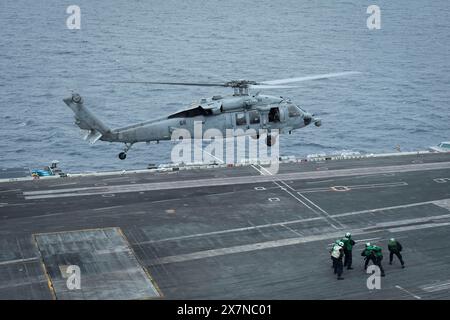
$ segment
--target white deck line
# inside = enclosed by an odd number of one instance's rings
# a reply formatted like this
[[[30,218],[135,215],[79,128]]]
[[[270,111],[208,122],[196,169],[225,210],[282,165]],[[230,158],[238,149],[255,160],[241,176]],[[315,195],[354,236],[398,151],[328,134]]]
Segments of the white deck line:
[[[190,253],[164,257],[152,260],[148,263],[151,266],[171,263],[175,263],[226,255],[242,253],[287,246],[338,238],[342,236],[342,231],[337,231],[337,232],[315,235],[260,242],[251,244],[228,247],[194,252]],[[354,235],[366,235],[381,232],[389,232],[392,230],[396,232],[408,231],[412,229],[406,227],[402,230],[400,226],[414,222],[419,219],[404,219],[381,224],[385,229],[375,229],[357,228],[348,231]],[[450,217],[450,215],[444,215],[424,218],[422,222],[431,221],[435,219],[442,219]],[[436,223],[431,224],[427,224],[426,228],[440,227],[443,225]],[[395,229],[388,229],[391,225]],[[418,228],[421,226],[414,226],[414,228]],[[142,243],[136,243],[133,245],[140,244]]]
[[[123,174],[123,175],[145,173],[165,172],[170,171],[174,168],[181,170],[198,169],[215,168],[226,167],[226,164],[214,164],[210,163],[208,164],[198,164],[194,165],[188,164],[183,165],[181,164],[163,164],[160,168],[154,169],[141,169],[117,171],[94,172],[76,173],[67,173],[67,177],[88,177],[103,176]],[[434,152],[423,150],[417,151],[388,153],[352,155],[323,155],[315,157],[297,158],[296,156],[295,161],[291,159],[282,160],[278,163],[292,163],[305,161],[310,162],[325,160],[325,158],[333,160],[340,160],[367,159],[379,157],[391,157],[413,155],[433,154],[437,152]],[[32,181],[33,177],[22,177],[20,178],[12,178],[0,179],[0,183],[20,181]],[[259,164],[256,162],[254,163],[250,162],[234,164],[234,166],[249,166],[253,164]],[[47,176],[39,178],[43,180],[59,178],[59,176]]]
[[[222,178],[215,178],[192,180],[161,182],[155,182],[139,184],[135,184],[94,187],[68,188],[64,189],[43,190],[23,192],[26,200],[78,196],[83,196],[99,194],[133,192],[158,190],[177,189],[201,187],[230,185],[260,183],[287,180],[297,180],[318,179],[326,177],[347,177],[356,176],[364,174],[379,174],[409,172],[448,169],[450,168],[450,162],[439,162],[435,163],[428,163],[388,166],[333,170],[287,173],[270,176],[265,175],[257,176],[245,176]]]

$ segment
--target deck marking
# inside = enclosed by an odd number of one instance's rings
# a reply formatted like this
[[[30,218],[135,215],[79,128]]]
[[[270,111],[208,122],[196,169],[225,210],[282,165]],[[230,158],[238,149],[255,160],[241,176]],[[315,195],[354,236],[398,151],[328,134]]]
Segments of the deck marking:
[[[84,196],[111,193],[122,193],[144,191],[191,188],[244,184],[290,180],[320,179],[326,177],[347,177],[358,176],[369,173],[373,175],[389,172],[407,172],[424,171],[446,169],[450,168],[450,162],[438,162],[440,163],[418,164],[411,164],[399,166],[372,167],[366,168],[346,169],[332,170],[324,172],[307,172],[279,174],[272,176],[263,175],[255,176],[232,177],[176,181],[121,185],[114,186],[96,187],[73,188],[53,190],[44,190],[23,192],[26,200],[35,199],[42,199],[73,196]]]
[[[75,185],[79,183],[77,182],[74,182],[70,183],[58,184],[52,185],[47,186],[49,187],[56,187],[60,186]]]
[[[0,191],[0,193],[6,193],[10,192],[23,191],[20,189],[9,189],[11,190],[6,190]]]
[[[412,293],[398,285],[395,285],[396,289],[397,287],[398,289],[403,291],[410,295],[416,299],[420,300],[422,298]]]
[[[296,190],[290,186],[285,182],[280,180],[276,181],[273,181],[276,185],[280,187],[281,190],[286,192],[296,199],[298,201],[318,215],[321,216],[321,213],[314,209],[294,195],[293,193],[287,190],[287,188],[291,190],[292,191],[296,192]],[[320,211],[325,214],[325,218],[328,223],[335,229],[339,229],[333,222],[337,223],[338,224],[342,227],[344,226],[338,222],[338,221],[331,218],[330,218],[329,214],[317,205],[301,194],[297,192],[298,195],[315,207]],[[263,167],[259,165],[260,169],[265,171],[268,175],[272,176],[272,173]],[[263,172],[258,169],[255,165],[251,165],[251,168],[252,167],[263,175]],[[279,183],[280,183],[286,187],[282,187]]]
[[[388,231],[392,233],[406,231],[417,230],[431,228],[446,226],[450,225],[450,222],[446,222],[448,223],[431,223],[419,225],[410,226],[400,227],[388,229]]]
[[[125,299],[146,299],[159,298],[160,294],[147,270],[140,261],[120,228],[116,227],[109,227],[105,228],[98,228],[34,234],[33,235],[48,282],[49,287],[54,294],[54,299],[80,299],[97,299],[102,297],[104,293],[101,286],[107,289],[106,293],[114,298]],[[71,255],[75,252],[79,255],[77,262],[80,267],[93,265],[97,272],[88,271],[87,279],[99,276],[102,282],[98,284],[85,282],[82,286],[83,292],[72,292],[66,285],[65,281],[60,278],[59,274],[53,275],[47,271],[61,266],[60,262],[73,259]],[[110,261],[115,268],[102,270],[101,266]],[[134,291],[126,290],[132,281]],[[122,281],[125,285],[123,291],[119,290]]]
[[[302,234],[298,232],[286,225],[282,224],[281,225],[281,226],[297,235],[297,236],[301,237],[303,236]]]
[[[116,206],[104,207],[92,209],[94,211],[107,210],[112,209],[116,209],[122,207],[123,207],[123,205],[120,205]]]
[[[150,266],[172,263],[182,262],[213,257],[241,253],[256,251],[266,249],[302,244],[310,242],[320,241],[329,239],[338,238],[342,236],[340,231],[330,233],[291,238],[276,240],[255,243],[215,249],[206,250],[183,254],[158,258],[149,262]],[[376,229],[358,228],[356,229],[348,230],[354,235],[366,235],[386,231],[386,229]],[[403,223],[410,223],[411,218],[405,220],[393,221],[385,224],[385,228],[392,226],[397,226]],[[397,232],[403,231],[402,229]]]
[[[39,259],[38,257],[33,257],[31,258],[17,259],[13,260],[5,261],[0,262],[0,265],[6,265],[10,264],[23,263],[33,261],[35,261]]]
[[[303,189],[298,189],[296,190],[297,192],[306,193],[329,192],[334,191],[340,192],[344,192],[353,190],[366,189],[378,188],[389,187],[395,187],[406,186],[409,184],[408,183],[401,181],[402,182],[383,183],[375,184],[353,185],[344,185],[327,187],[323,187]]]
[[[56,293],[54,288],[53,283],[49,274],[47,268],[43,259],[42,255],[40,255],[39,260],[44,275],[46,279],[47,285],[48,287],[53,300],[57,300]],[[36,236],[34,233],[32,236],[33,242],[36,247],[37,251],[41,254],[41,250],[37,241]]]
[[[102,179],[102,181],[106,186],[107,184],[103,182],[116,182],[125,181],[129,180],[129,177],[125,176],[119,176],[121,177],[116,177],[112,178]]]
[[[328,180],[314,181],[306,182],[306,184],[315,184],[319,183],[332,182],[336,180],[333,179]]]
[[[307,222],[320,220],[324,220],[324,217],[320,216],[321,217],[317,217],[300,219],[284,221],[274,223],[259,225],[253,225],[249,227],[244,227],[201,233],[187,235],[167,238],[144,241],[139,243],[148,244],[160,242],[180,240],[188,239],[192,238],[210,236],[230,233],[247,231],[278,226],[295,224]],[[370,213],[394,209],[414,206],[418,206],[435,202],[434,200],[430,202],[421,202],[413,204],[390,207],[379,208],[368,210],[358,211],[345,213],[341,214],[333,215],[330,217],[338,217],[368,213]],[[426,218],[406,219],[407,223],[411,223],[426,222],[433,219],[441,219],[450,217],[450,215],[442,215],[440,216],[431,216]],[[381,225],[376,226],[372,228],[379,228],[378,229],[391,226],[393,222],[390,222],[388,226]]]
[[[295,245],[316,241],[325,240],[331,238],[336,238],[342,236],[340,232],[326,234],[292,238],[277,240],[262,242],[251,244],[207,250],[185,254],[158,258],[149,262],[150,266],[172,263],[182,262],[207,258],[232,254],[242,253],[255,251],[286,246]],[[360,234],[356,229],[353,233],[355,235]],[[379,231],[370,231],[369,233],[374,233]]]
[[[441,207],[446,209],[450,211],[450,199],[443,199],[438,201],[437,202],[436,200],[434,204]]]
[[[203,237],[231,233],[245,231],[249,231],[278,226],[285,226],[291,224],[313,221],[322,220],[322,217],[316,217],[312,218],[300,219],[297,220],[280,222],[261,225],[254,225],[247,227],[236,228],[209,232],[204,233],[200,233],[183,236],[166,238],[157,240],[152,240],[139,242],[139,244],[148,244],[169,241],[175,241],[182,240],[199,237]]]
[[[450,178],[437,178],[432,180],[435,182],[438,183],[445,183],[450,182]]]
[[[326,219],[332,221],[332,222],[331,222],[329,222],[334,228],[338,229],[338,227],[337,227],[332,223],[333,222],[335,223],[341,228],[345,228],[345,226],[340,222],[323,209],[313,202],[308,198],[299,192],[297,192],[302,198],[306,200],[313,205],[320,211],[324,214]]]
[[[450,281],[446,280],[448,281],[439,282],[428,285],[422,286],[420,288],[425,291],[428,292],[433,292],[445,290],[449,290],[450,288]]]
[[[361,214],[368,213],[373,213],[381,211],[393,210],[397,209],[414,207],[416,206],[420,206],[430,204],[438,205],[438,207],[440,202],[446,200],[444,199],[442,200],[437,200],[421,202],[407,204],[394,206],[385,207],[372,209],[363,210],[337,214],[332,215],[332,217],[342,217]]]

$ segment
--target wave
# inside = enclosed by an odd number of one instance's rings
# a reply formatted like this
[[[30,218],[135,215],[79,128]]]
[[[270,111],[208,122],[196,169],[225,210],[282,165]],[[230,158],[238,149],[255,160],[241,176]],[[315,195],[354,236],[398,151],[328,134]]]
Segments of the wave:
[[[413,134],[416,133],[430,133],[431,131],[423,127],[419,127],[421,128],[415,128],[406,130],[408,131],[408,132]]]
[[[324,149],[335,149],[335,148],[331,146],[327,146],[319,143],[309,142],[306,143],[302,142],[297,142],[293,144],[292,145],[292,146],[309,147]]]
[[[20,123],[19,126],[24,127],[34,125],[34,121],[32,120],[27,120],[27,121]]]

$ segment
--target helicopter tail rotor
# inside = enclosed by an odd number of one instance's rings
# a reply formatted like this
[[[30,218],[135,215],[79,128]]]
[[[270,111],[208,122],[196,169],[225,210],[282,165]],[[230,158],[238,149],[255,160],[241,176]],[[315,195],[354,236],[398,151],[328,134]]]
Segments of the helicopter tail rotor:
[[[80,95],[76,93],[72,93],[70,97],[63,99],[64,103],[74,112],[75,116],[75,123],[80,129],[89,131],[84,140],[89,140],[90,143],[93,144],[105,135],[109,134],[111,129],[107,126],[85,107],[83,99]]]

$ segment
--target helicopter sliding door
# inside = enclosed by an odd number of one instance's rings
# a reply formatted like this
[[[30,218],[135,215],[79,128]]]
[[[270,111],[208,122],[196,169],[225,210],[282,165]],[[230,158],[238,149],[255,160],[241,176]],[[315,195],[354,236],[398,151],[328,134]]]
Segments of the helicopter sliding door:
[[[274,123],[278,123],[281,121],[280,108],[278,107],[274,107],[270,109],[268,116],[269,123],[273,124]]]
[[[276,125],[282,122],[285,122],[287,118],[286,116],[286,112],[285,107],[281,106],[282,107],[272,107],[269,112],[268,114],[268,118],[269,124],[277,126]]]

